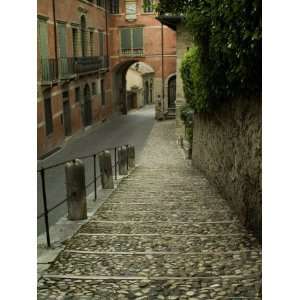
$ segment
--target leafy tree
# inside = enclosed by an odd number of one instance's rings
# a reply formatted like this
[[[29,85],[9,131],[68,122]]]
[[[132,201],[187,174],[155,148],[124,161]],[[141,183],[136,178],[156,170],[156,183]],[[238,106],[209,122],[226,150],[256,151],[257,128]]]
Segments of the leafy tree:
[[[191,105],[197,111],[206,111],[211,109],[217,104],[229,98],[242,96],[259,95],[261,91],[261,54],[262,44],[261,21],[261,0],[181,0],[177,1],[161,0],[156,10],[161,14],[168,13],[182,16],[187,30],[193,35],[195,47],[188,52],[183,61],[181,69],[184,85],[185,94]]]

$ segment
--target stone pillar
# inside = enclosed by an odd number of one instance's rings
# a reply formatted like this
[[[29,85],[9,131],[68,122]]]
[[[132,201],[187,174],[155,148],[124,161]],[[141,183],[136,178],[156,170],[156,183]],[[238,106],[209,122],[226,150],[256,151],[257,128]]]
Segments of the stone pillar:
[[[102,185],[103,189],[112,189],[114,188],[113,177],[112,164],[111,157],[111,153],[108,151],[103,151],[98,155],[99,161],[100,170],[101,180]]]
[[[87,219],[87,208],[86,197],[85,176],[85,172],[84,165],[82,161],[77,159],[70,162],[66,163],[65,168],[66,184],[68,211],[68,220],[80,220]]]
[[[135,149],[133,145],[130,145],[127,150],[128,160],[128,168],[131,169],[135,167]]]
[[[118,149],[118,156],[119,174],[122,175],[126,175],[128,174],[127,165],[127,151],[126,147],[122,147]]]

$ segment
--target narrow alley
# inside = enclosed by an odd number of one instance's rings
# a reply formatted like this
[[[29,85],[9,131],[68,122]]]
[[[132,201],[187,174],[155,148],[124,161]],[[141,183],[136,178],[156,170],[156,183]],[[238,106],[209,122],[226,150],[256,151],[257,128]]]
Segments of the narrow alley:
[[[103,300],[120,299],[206,299],[261,299],[261,247],[254,237],[242,226],[227,204],[209,184],[207,180],[185,160],[182,151],[176,143],[174,129],[174,121],[156,122],[150,135],[138,166],[120,185],[102,205],[96,213],[72,238],[65,242],[65,248],[38,283],[38,299],[99,299]]]

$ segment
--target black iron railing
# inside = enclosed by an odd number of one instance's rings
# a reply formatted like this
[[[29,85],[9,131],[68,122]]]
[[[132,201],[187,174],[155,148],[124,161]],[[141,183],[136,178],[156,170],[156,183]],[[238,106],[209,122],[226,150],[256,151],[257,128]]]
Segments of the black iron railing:
[[[108,61],[107,56],[92,56],[88,57],[78,57],[74,58],[74,61],[75,73],[79,73],[77,74],[95,71],[103,69],[106,69],[108,66]]]
[[[112,167],[114,171],[114,177],[115,181],[118,180],[118,164],[119,166],[118,151],[116,151],[122,147],[126,147],[127,152],[129,145],[124,145],[122,146],[117,146],[113,148],[103,149],[96,153],[91,154],[70,159],[47,167],[42,167],[36,171],[40,174],[41,180],[42,195],[43,205],[43,212],[37,216],[38,220],[44,217],[46,238],[48,247],[51,247],[50,233],[49,218],[49,213],[53,211],[68,201],[68,197],[60,201],[52,207],[48,208],[47,194],[46,183],[45,175],[49,170],[57,168],[64,165],[69,162],[76,160],[74,159],[78,159],[85,160],[83,159],[93,158],[93,180],[86,184],[86,189],[93,185],[94,187],[94,201],[96,201],[98,197],[97,194],[97,181],[101,176],[101,174],[97,176],[97,155],[103,151],[109,151],[113,153],[112,158]],[[128,169],[128,152],[127,153],[127,171]]]
[[[144,56],[144,49],[140,48],[136,49],[121,49],[120,53],[121,53],[122,56]]]

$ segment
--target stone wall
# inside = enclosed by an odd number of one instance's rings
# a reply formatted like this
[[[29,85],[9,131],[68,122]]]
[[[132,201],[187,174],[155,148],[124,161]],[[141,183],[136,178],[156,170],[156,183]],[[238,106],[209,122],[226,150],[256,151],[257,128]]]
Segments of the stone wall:
[[[233,101],[229,101],[213,113],[203,113],[195,115],[194,122],[193,153],[192,157],[193,165],[203,171],[212,184],[216,186],[220,193],[229,203],[236,212],[241,220],[249,229],[254,231],[257,237],[261,240],[261,193],[262,189],[261,184],[261,99],[240,99]]]

